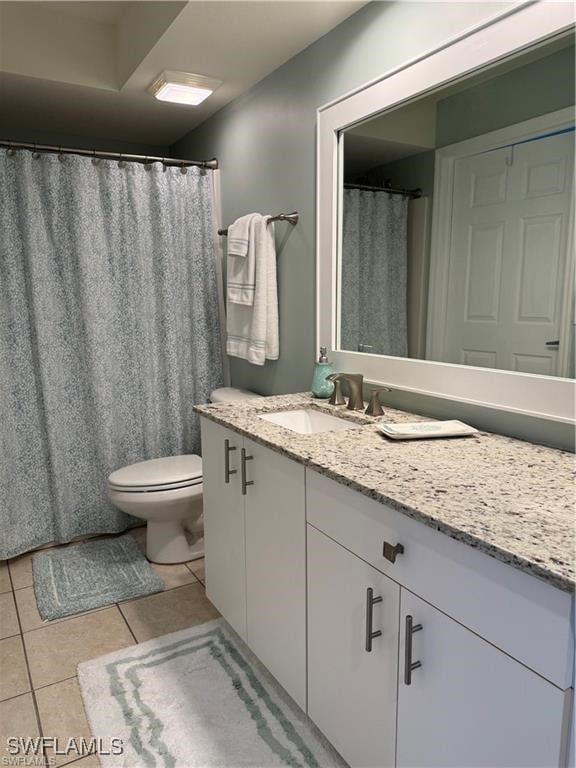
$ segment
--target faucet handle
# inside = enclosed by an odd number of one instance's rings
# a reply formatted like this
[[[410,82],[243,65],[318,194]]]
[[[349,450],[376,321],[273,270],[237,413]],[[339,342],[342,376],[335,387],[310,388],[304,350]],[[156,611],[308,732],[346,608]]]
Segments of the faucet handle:
[[[327,376],[326,375],[326,380],[331,380],[334,384],[334,389],[330,398],[328,402],[331,405],[344,405],[346,401],[343,396],[341,386],[341,382],[342,378],[340,373],[333,373]]]
[[[383,391],[389,392],[392,389],[385,387],[375,388],[370,390],[370,400],[365,412],[366,415],[375,416],[380,416],[384,414],[379,398],[379,393]]]

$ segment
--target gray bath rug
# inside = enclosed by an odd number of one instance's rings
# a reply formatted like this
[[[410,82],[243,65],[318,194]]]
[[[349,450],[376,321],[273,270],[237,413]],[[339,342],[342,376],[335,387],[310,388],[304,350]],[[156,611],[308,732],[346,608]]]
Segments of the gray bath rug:
[[[102,768],[270,768],[278,766],[297,768],[344,768],[345,764],[320,733],[223,620],[219,619],[79,664],[78,675],[85,707],[94,739],[107,746],[114,739],[122,739],[122,755],[118,754],[118,742],[114,742],[116,754],[99,754]]]
[[[126,535],[118,538],[100,539],[81,543],[64,548],[44,551],[33,556],[32,563],[34,589],[39,613],[44,620],[51,620],[116,603],[125,600],[162,591],[164,586],[160,578],[154,573],[139,546],[131,536]]]

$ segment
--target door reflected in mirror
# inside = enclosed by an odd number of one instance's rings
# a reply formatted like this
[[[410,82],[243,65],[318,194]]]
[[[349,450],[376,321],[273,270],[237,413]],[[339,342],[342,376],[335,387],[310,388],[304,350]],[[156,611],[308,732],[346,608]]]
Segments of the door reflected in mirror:
[[[538,48],[341,132],[342,151],[339,262],[338,267],[339,349],[574,378],[574,259],[573,236],[574,113],[574,46],[569,39]]]

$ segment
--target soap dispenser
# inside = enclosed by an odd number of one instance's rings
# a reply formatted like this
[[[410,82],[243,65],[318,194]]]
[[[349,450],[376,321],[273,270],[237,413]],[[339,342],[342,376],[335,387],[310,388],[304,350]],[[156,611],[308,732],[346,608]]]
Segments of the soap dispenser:
[[[333,392],[334,386],[333,382],[326,380],[326,377],[333,373],[333,368],[332,363],[327,360],[327,351],[326,347],[321,347],[318,362],[314,363],[313,377],[311,386],[312,394],[317,398],[329,398]]]

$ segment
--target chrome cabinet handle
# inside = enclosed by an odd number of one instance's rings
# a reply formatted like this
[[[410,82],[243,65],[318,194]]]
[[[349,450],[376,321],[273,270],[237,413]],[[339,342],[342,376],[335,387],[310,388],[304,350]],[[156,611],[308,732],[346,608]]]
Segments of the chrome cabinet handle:
[[[251,460],[255,457],[246,455],[246,451],[243,447],[241,450],[241,477],[242,495],[246,495],[246,488],[251,485],[255,485],[253,480],[249,481],[246,480],[246,462]]]
[[[373,588],[367,588],[366,593],[366,624],[365,647],[366,652],[372,652],[372,641],[373,639],[382,635],[382,630],[373,631],[373,608],[374,604],[381,603],[383,600],[382,596],[373,597]]]
[[[404,554],[404,546],[398,542],[396,545],[389,544],[391,543],[385,541],[383,544],[383,557],[390,561],[391,563],[395,562],[397,555]]]
[[[421,661],[412,662],[412,638],[414,633],[422,630],[423,628],[422,624],[413,624],[413,618],[410,614],[406,616],[405,637],[405,657],[404,680],[405,685],[411,685],[412,679],[412,671],[422,666]]]
[[[225,482],[227,485],[230,481],[230,476],[237,473],[237,469],[230,469],[230,452],[236,450],[236,446],[231,446],[229,439],[225,439],[224,443],[225,445],[225,454],[224,458],[225,462],[224,470],[225,478]]]

